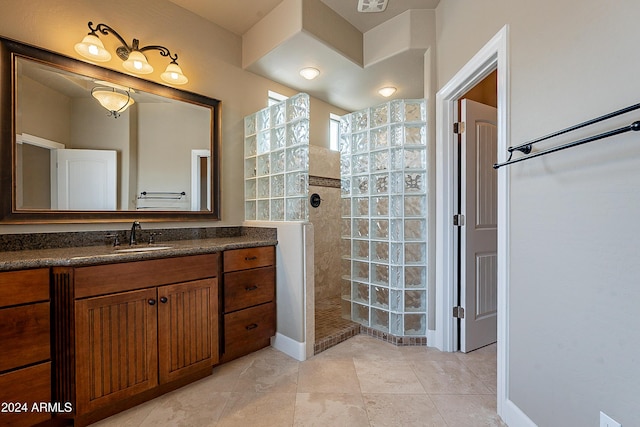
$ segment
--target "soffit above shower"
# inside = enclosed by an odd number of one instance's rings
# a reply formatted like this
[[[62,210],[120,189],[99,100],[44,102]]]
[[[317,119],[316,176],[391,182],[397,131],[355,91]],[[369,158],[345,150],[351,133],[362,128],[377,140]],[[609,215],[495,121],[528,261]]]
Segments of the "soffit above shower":
[[[357,13],[357,0],[233,0],[170,0],[243,37],[243,68],[296,90],[308,93],[314,97],[346,110],[354,111],[382,102],[377,90],[382,86],[391,85],[398,88],[397,98],[424,98],[424,55],[435,39],[435,8],[441,0],[389,0],[387,10],[379,13]],[[320,77],[312,81],[303,80],[297,72],[308,65],[321,70]]]
[[[170,0],[171,2],[200,16],[239,36],[243,34],[285,0]],[[320,0],[363,33],[396,16],[408,10],[434,10],[442,0],[389,0],[388,5],[384,12],[376,13],[361,13],[357,11],[358,0]]]

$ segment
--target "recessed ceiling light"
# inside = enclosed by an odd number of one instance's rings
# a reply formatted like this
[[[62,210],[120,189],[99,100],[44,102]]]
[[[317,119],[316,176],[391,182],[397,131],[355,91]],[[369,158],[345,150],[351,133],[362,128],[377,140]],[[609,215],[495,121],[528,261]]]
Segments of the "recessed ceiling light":
[[[387,6],[388,0],[359,0],[358,3],[357,10],[360,12],[370,13],[371,12],[383,12]]]
[[[312,80],[316,78],[320,73],[321,72],[317,69],[312,67],[308,67],[301,69],[299,73],[303,77],[308,80]]]
[[[387,86],[389,87],[384,87],[378,90],[378,93],[384,97],[389,97],[393,95],[397,90],[395,87]]]

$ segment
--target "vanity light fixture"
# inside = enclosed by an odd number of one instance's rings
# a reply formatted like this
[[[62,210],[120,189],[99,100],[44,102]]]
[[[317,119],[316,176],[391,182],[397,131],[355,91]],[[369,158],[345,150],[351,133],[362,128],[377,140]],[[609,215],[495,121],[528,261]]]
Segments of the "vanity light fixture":
[[[397,90],[395,87],[387,86],[388,87],[384,87],[378,90],[378,93],[384,97],[387,98],[393,95]]]
[[[131,105],[135,102],[131,95],[132,89],[117,88],[111,85],[109,86],[96,86],[91,90],[91,94],[105,109],[109,111],[108,115],[117,118]]]
[[[320,72],[317,68],[311,67],[305,67],[300,70],[300,75],[304,78],[308,80],[312,80],[319,76]]]
[[[188,79],[182,71],[177,62],[178,54],[172,54],[166,47],[155,45],[140,47],[138,39],[133,39],[132,44],[128,45],[126,41],[112,28],[105,24],[99,24],[94,28],[93,23],[89,21],[88,25],[90,32],[84,37],[82,41],[74,46],[77,53],[86,58],[98,62],[106,62],[111,59],[111,55],[98,37],[98,33],[105,35],[112,34],[123,44],[116,49],[117,56],[123,60],[123,67],[130,72],[140,74],[148,74],[154,71],[143,52],[151,50],[158,50],[161,56],[170,58],[171,60],[165,71],[160,76],[166,83],[178,85],[187,83]]]

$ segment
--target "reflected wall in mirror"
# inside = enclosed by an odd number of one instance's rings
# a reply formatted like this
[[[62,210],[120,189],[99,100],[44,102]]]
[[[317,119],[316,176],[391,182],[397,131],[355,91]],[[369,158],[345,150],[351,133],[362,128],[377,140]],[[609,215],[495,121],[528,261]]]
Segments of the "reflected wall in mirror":
[[[130,220],[134,219],[157,220],[219,219],[219,101],[199,95],[150,82],[12,41],[2,39],[2,133],[1,150],[3,222],[62,222]],[[121,93],[131,98],[129,107],[114,113],[102,106],[92,94],[95,88]]]

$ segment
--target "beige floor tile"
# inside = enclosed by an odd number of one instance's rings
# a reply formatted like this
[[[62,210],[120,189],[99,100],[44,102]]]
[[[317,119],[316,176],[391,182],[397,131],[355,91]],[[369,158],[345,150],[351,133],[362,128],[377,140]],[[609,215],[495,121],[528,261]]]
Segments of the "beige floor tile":
[[[251,365],[252,359],[241,358],[216,367],[212,370],[212,377],[208,377],[204,380],[214,382],[216,391],[234,391],[240,375]]]
[[[404,346],[399,348],[402,358],[409,361],[426,361],[430,360],[439,361],[455,361],[459,360],[456,355],[458,353],[443,352],[434,348],[423,346]]]
[[[497,396],[497,378],[495,377],[491,379],[483,380],[483,384],[487,387],[492,395]]]
[[[420,382],[411,366],[406,362],[383,361],[375,360],[354,359],[354,363],[362,392],[365,393],[387,393],[410,394],[424,394],[425,390]]]
[[[159,399],[154,399],[154,400],[147,402],[98,422],[92,425],[92,427],[139,427],[143,422],[157,407],[159,403]]]
[[[295,406],[294,426],[299,427],[311,427],[315,426],[322,427],[333,426],[358,427],[368,427],[369,423],[367,415],[361,395],[355,394],[313,393],[298,393]]]
[[[158,406],[148,415],[140,425],[140,427],[153,427],[162,426],[189,427],[193,426],[208,427],[216,426],[226,404],[230,397],[231,393],[224,392],[199,391],[192,387],[188,393],[182,392],[173,392],[159,398]]]
[[[262,392],[295,393],[297,389],[299,362],[290,358],[264,358],[266,359],[255,358],[252,362],[240,375],[233,391],[243,392],[245,391]]]
[[[484,385],[482,381],[471,372],[462,362],[456,361],[426,361],[424,362],[411,362],[417,376],[428,394],[488,394],[492,392]]]
[[[246,393],[232,393],[223,412],[218,421],[217,427],[260,427],[291,426],[293,422],[296,394],[294,393],[260,393],[248,392]]]
[[[337,360],[327,359],[312,358],[300,364],[297,392],[302,393],[338,393],[359,394],[361,390],[354,364],[352,360],[336,359]]]
[[[372,427],[395,427],[399,426],[406,427],[443,427],[447,425],[430,398],[430,397],[424,394],[414,395],[408,394],[404,395],[400,394],[364,394],[363,397],[368,416]]]
[[[357,335],[313,357],[315,358],[326,359],[355,358],[360,358],[369,360],[374,359],[380,360],[397,359],[401,358],[401,354],[398,347],[369,336],[363,335]]]
[[[495,409],[496,383],[496,347],[491,346],[466,354],[441,352],[427,347],[398,347],[365,335],[358,335],[304,362],[299,362],[272,348],[264,349],[213,369],[213,375],[96,424],[101,427],[228,426],[257,427],[323,426],[445,426],[502,426]]]
[[[467,359],[495,359],[497,354],[497,345],[496,343],[477,349],[468,353],[463,353],[459,352],[454,354],[463,361]]]
[[[468,359],[466,360],[462,360],[462,363],[477,377],[484,382],[490,381],[496,378],[497,374],[497,364],[495,359],[474,359],[472,360]]]
[[[496,412],[496,400],[495,396],[487,395],[435,395],[431,397],[449,427],[506,427],[499,417]]]

